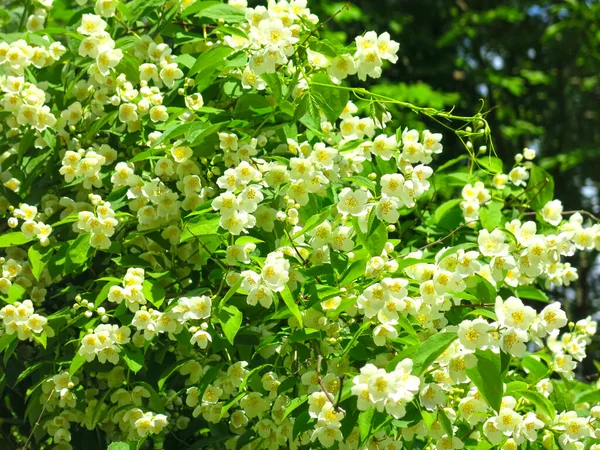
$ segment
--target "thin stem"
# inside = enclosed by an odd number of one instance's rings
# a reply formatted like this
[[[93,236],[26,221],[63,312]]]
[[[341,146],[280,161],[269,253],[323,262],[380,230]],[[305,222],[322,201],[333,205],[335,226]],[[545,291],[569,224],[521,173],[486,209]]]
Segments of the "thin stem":
[[[461,225],[453,230],[447,235],[441,238],[418,249],[420,251],[440,243],[452,236],[458,231],[472,223],[478,222],[479,221],[477,218],[476,220],[472,220],[465,223]]]
[[[19,25],[19,30],[20,32],[24,31],[25,26],[31,4],[31,0],[27,0],[24,4],[23,10],[23,14],[22,14]]]
[[[22,448],[22,450],[27,450],[28,446],[29,443],[35,432],[37,428],[40,424],[41,419],[50,400],[52,396],[52,392],[50,392],[46,400],[38,417],[34,426],[29,435]]]
[[[292,58],[296,54],[299,48],[303,47],[306,42],[319,30],[324,27],[327,23],[333,19],[343,11],[349,8],[351,1],[347,1],[340,9],[327,19],[319,24],[319,26],[315,27],[298,46],[292,55]]]
[[[291,245],[295,251],[298,257],[301,259],[303,266],[307,266],[308,262],[307,261],[301,254],[298,249],[295,245],[293,240],[286,228],[284,226],[284,231],[289,240]]]
[[[491,303],[483,303],[481,304],[464,304],[454,305],[451,307],[452,309],[467,308],[474,308],[472,309],[479,308],[483,308],[494,307],[495,305]]]
[[[337,402],[336,403],[335,405],[336,409],[339,408],[339,405],[342,399],[342,394],[344,383],[345,375],[342,375],[340,378],[340,384]]]
[[[345,413],[345,411],[340,408],[336,404],[335,400],[330,392],[328,392],[323,383],[321,376],[321,364],[323,359],[322,355],[319,354],[317,358],[317,375],[318,383],[328,400],[334,407],[337,411]],[[341,388],[340,391],[341,393]]]
[[[201,241],[197,235],[191,230],[189,226],[187,228],[190,233],[196,238],[199,244],[203,247],[220,267],[227,272],[229,270],[227,266],[224,265],[208,247],[202,242]]]
[[[571,211],[564,211],[560,213],[563,215],[567,215],[579,213],[579,214],[586,215],[594,220],[598,222],[600,222],[600,218],[597,217],[591,213],[585,210],[573,210]],[[527,212],[523,214],[525,215],[534,215],[538,213],[535,211],[530,211],[532,212]]]

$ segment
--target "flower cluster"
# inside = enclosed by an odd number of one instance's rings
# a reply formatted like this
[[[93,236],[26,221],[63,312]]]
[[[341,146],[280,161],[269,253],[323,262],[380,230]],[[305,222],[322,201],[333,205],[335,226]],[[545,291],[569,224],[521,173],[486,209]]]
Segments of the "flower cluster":
[[[20,207],[13,210],[13,217],[8,220],[8,226],[15,229],[18,225],[18,220],[24,220],[21,226],[21,230],[27,239],[37,238],[42,246],[48,246],[50,242],[49,239],[52,230],[51,226],[40,221],[35,222],[38,215],[37,207],[26,204],[22,204],[18,206]]]
[[[138,268],[128,268],[125,276],[123,277],[122,286],[115,285],[110,287],[108,294],[108,300],[117,304],[120,305],[124,300],[127,307],[130,311],[135,312],[139,310],[139,308],[147,303],[143,290],[144,278],[145,273],[144,269]]]
[[[396,419],[402,418],[406,413],[406,405],[411,402],[420,389],[421,380],[416,376],[412,375],[413,363],[412,359],[404,359],[398,363],[395,369],[389,373],[372,364],[367,364],[361,368],[360,373],[353,380],[352,393],[358,397],[357,406],[359,410],[365,410],[373,406],[380,412],[384,411]],[[426,390],[426,394],[421,393],[421,397],[428,395]]]
[[[34,307],[31,300],[27,299],[22,302],[17,302],[4,306],[0,311],[0,317],[2,320],[3,329],[6,334],[11,335],[16,333],[19,340],[31,340],[35,336],[40,334],[44,331],[50,334],[51,328],[47,327],[47,319],[39,314],[35,313]]]
[[[111,208],[111,204],[100,199],[101,198],[97,198],[92,200],[96,207],[96,212],[86,211],[80,211],[78,214],[78,221],[76,225],[81,232],[90,233],[90,245],[95,248],[104,249],[108,249],[111,245],[110,237],[114,236],[115,229],[119,222],[115,217],[115,211]]]
[[[0,42],[0,67],[8,69],[9,73],[22,76],[27,68],[33,66],[38,69],[50,66],[56,62],[64,55],[67,50],[65,46],[60,42],[50,42],[46,40],[47,46],[31,46],[24,39],[19,39],[10,43],[4,42]],[[39,8],[40,13],[36,16],[40,18],[43,16]]]
[[[105,143],[97,148],[81,149],[77,151],[66,151],[62,161],[62,166],[59,172],[64,176],[65,182],[70,183],[77,178],[83,177],[83,187],[86,189],[97,188],[103,186],[99,176],[102,166],[112,164],[115,160],[117,155],[115,150]],[[77,108],[71,105],[68,110],[63,111],[63,117],[74,117],[71,115],[81,115],[81,105],[76,101]]]
[[[2,100],[2,105],[4,109],[12,113],[11,123],[14,127],[23,126],[30,126],[41,132],[49,128],[53,128],[57,122],[55,115],[51,112],[50,107],[44,104],[47,100],[47,93],[34,84],[26,81],[23,76],[9,76],[4,79],[0,79],[0,87],[4,93]],[[41,138],[36,142],[37,146],[45,146],[44,140]]]
[[[101,324],[82,338],[78,354],[84,357],[88,361],[93,361],[96,357],[101,363],[108,362],[116,365],[119,361],[119,354],[121,350],[119,345],[127,344],[130,340],[131,331],[129,327],[125,326],[112,325],[108,324]]]

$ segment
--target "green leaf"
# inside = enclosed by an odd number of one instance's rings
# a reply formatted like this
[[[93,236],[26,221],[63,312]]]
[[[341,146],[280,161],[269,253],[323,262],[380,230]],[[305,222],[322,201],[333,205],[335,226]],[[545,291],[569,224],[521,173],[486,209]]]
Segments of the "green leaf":
[[[180,243],[184,242],[192,238],[195,238],[212,235],[216,235],[219,227],[219,218],[217,217],[195,216],[185,226],[180,238]]]
[[[530,171],[530,176],[527,187],[528,191],[527,192],[531,208],[536,211],[540,211],[549,201],[553,200],[554,194],[554,179],[549,173],[537,165],[533,165]]]
[[[225,22],[238,23],[246,21],[244,12],[240,9],[228,4],[214,4],[197,11],[196,17],[204,17],[212,19],[216,21],[222,18]],[[192,6],[184,11],[182,15],[186,16],[194,13]],[[188,13],[188,9],[193,12]]]
[[[37,334],[33,333],[32,335],[35,340],[42,345],[42,346],[45,350],[47,347],[47,335],[45,331],[40,332],[42,333]]]
[[[97,296],[94,302],[94,304],[96,308],[100,306],[104,300],[106,300],[111,287],[116,285],[120,285],[122,280],[118,279],[114,279],[116,280],[111,280],[106,284],[104,286],[100,292]]]
[[[130,450],[131,448],[129,443],[123,442],[113,442],[108,446],[107,450]]]
[[[600,403],[600,389],[593,389],[595,390],[588,391],[581,393],[575,398],[574,403],[577,404],[586,403],[595,404]]]
[[[501,374],[501,356],[489,350],[483,351],[478,350],[475,354],[477,359],[477,364],[474,368],[467,369],[467,374],[490,407],[499,412],[503,394],[503,384]]]
[[[335,123],[339,118],[349,100],[349,91],[339,87],[331,82],[329,76],[324,73],[317,73],[311,80],[310,92],[316,99],[319,106],[325,115],[328,121]],[[324,84],[326,86],[315,85],[314,83]]]
[[[150,394],[149,402],[149,406],[151,407],[154,412],[163,413],[165,412],[164,404],[160,397],[154,388],[148,383],[144,381],[139,382],[135,383],[144,387]]]
[[[12,247],[22,245],[29,242],[33,240],[33,238],[27,239],[23,232],[12,232],[10,233],[6,233],[0,236],[0,248]]]
[[[73,357],[69,369],[69,375],[74,376],[79,369],[80,368],[85,364],[86,360],[86,358],[78,353]]]
[[[12,304],[25,298],[26,294],[27,293],[25,288],[18,284],[13,284],[9,289],[7,297],[5,301],[10,304]]]
[[[254,368],[247,373],[244,378],[238,389],[239,389],[240,393],[245,387],[253,376],[261,370],[267,367],[271,367],[273,365],[271,364],[264,364]]]
[[[193,358],[185,358],[185,359],[178,361],[166,369],[161,375],[158,381],[158,385],[159,389],[162,389],[169,377],[179,370],[182,367],[189,362]]]
[[[486,169],[490,172],[494,174],[503,173],[503,163],[501,159],[497,157],[489,155],[491,156],[485,156],[477,159],[478,164]]]
[[[401,257],[400,257],[396,259],[396,260],[398,264],[398,270],[401,270],[412,266],[418,264],[427,263],[431,263],[434,261],[427,259],[411,258]]]
[[[152,11],[160,11],[161,7],[165,5],[164,0],[135,0],[127,4],[130,16],[130,19],[132,23],[136,22],[137,20],[146,16]]]
[[[218,46],[209,49],[201,54],[196,60],[189,72],[188,76],[191,77],[194,75],[203,71],[209,71],[224,63],[224,60],[234,51],[233,48],[226,46]]]
[[[480,209],[480,215],[481,223],[486,230],[491,231],[503,224],[503,220],[502,209],[504,205],[504,202],[493,200],[487,205]]]
[[[530,285],[523,285],[525,286],[520,286],[516,288],[516,294],[518,298],[535,300],[541,302],[548,303],[549,299],[547,295],[542,291],[534,286]]]
[[[219,1],[198,1],[188,6],[181,12],[181,16],[184,17],[195,14],[209,7],[216,5],[223,4]]]
[[[307,409],[298,414],[294,419],[293,429],[292,432],[292,436],[294,439],[303,432],[309,430],[314,427],[311,422],[311,418],[309,414],[308,409]]]
[[[534,355],[525,355],[521,361],[523,367],[533,378],[536,382],[543,378],[548,374],[549,370],[547,366],[542,362],[540,358]]]
[[[497,292],[495,288],[488,280],[481,276],[477,274],[476,276],[477,280],[475,291],[476,296],[481,303],[494,303],[497,295]]]
[[[351,182],[368,189],[375,194],[376,192],[376,186],[374,182],[368,178],[363,176],[358,175],[354,175],[354,176],[347,177],[340,180],[340,181],[344,182],[345,181]]]
[[[344,287],[351,283],[355,281],[364,275],[366,267],[367,261],[366,259],[360,259],[353,262],[344,273],[339,284],[340,287]]]
[[[135,373],[142,369],[144,365],[144,357],[140,350],[134,350],[122,345],[121,350],[121,356],[129,368]]]
[[[10,335],[5,333],[5,334],[0,337],[0,352],[4,351],[7,348],[17,339],[17,334],[15,333]]]
[[[448,347],[457,337],[457,332],[443,332],[431,336],[420,345],[416,354],[413,360],[413,368],[412,373],[415,375],[421,375]]]
[[[242,322],[243,316],[239,309],[232,305],[226,305],[218,312],[217,317],[223,329],[224,334],[231,345],[234,345],[234,340],[236,335],[240,328]]]
[[[221,408],[220,419],[222,419],[226,413],[244,397],[249,393],[246,392],[241,392],[235,397]]]
[[[538,392],[533,390],[520,390],[515,392],[530,401],[536,408],[537,412],[541,412],[550,418],[553,422],[556,414],[555,406],[544,396]]]
[[[250,94],[245,94],[240,97],[237,102],[234,111],[235,118],[246,120],[250,120],[257,117],[266,115],[272,111],[272,107],[264,96],[258,94],[248,93]]]
[[[267,84],[273,96],[276,100],[280,100],[282,96],[282,89],[281,82],[279,76],[277,72],[274,73],[262,74],[261,77]]]
[[[360,412],[358,420],[358,423],[360,435],[360,442],[363,443],[370,437],[372,428],[373,418],[375,413],[375,409],[376,408],[372,407],[364,411]]]
[[[436,210],[433,217],[438,226],[445,229],[455,229],[463,219],[463,213],[459,206],[462,200],[460,199],[452,199],[454,200],[449,200],[441,204]]]
[[[315,228],[326,220],[329,216],[331,212],[332,208],[331,206],[326,208],[320,214],[311,216],[305,223],[302,229],[296,233],[293,237],[296,238],[302,235]]]
[[[299,397],[294,398],[292,399],[287,407],[281,420],[285,420],[291,413],[307,401],[308,397],[306,394]]]
[[[80,235],[73,241],[71,241],[66,255],[65,272],[69,273],[84,265],[94,250],[90,243],[90,235],[85,233]]]
[[[292,293],[289,287],[286,285],[283,290],[280,294],[284,302],[292,314],[298,321],[301,328],[303,327],[303,320],[302,315],[295,301]]]
[[[442,408],[438,408],[438,419],[447,435],[450,437],[454,436],[453,435],[453,430],[452,425],[448,417],[445,412]]]
[[[227,302],[237,291],[241,285],[244,279],[243,277],[240,277],[230,288],[225,296],[220,300],[219,305],[219,309],[221,309]]]
[[[165,290],[161,287],[157,281],[150,279],[145,279],[143,283],[143,287],[142,292],[145,298],[157,308],[161,306],[164,301],[165,297]]]
[[[38,281],[43,270],[50,259],[52,255],[53,249],[49,247],[42,247],[38,242],[28,249],[28,259],[30,263],[32,273]]]

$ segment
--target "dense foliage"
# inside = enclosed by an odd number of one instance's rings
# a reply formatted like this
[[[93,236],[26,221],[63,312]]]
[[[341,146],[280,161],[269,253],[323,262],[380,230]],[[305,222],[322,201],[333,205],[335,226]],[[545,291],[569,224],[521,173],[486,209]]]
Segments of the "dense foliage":
[[[331,20],[322,35],[348,41],[365,29],[386,30],[402,45],[399,61],[384,72],[383,77],[364,86],[376,92],[411,102],[439,108],[452,108],[457,114],[469,114],[483,105],[487,120],[494,133],[494,145],[497,156],[509,164],[524,147],[534,148],[538,151],[537,163],[556,177],[555,196],[571,209],[585,209],[597,215],[600,210],[598,183],[600,137],[598,104],[600,97],[600,2],[549,0],[462,1],[446,0],[397,1],[393,0],[353,0],[349,8]],[[555,287],[548,293],[551,298],[560,300],[571,318],[584,318],[600,310],[600,278],[597,274],[598,251],[577,254],[569,261],[578,269],[579,279],[567,287]],[[393,108],[393,124],[418,128],[432,127],[432,122],[400,108]],[[317,1],[310,4],[321,15],[332,15],[344,2]],[[446,135],[443,161],[459,156],[461,150],[452,136]],[[588,376],[597,374],[589,358],[577,371]],[[596,339],[588,349],[596,359],[600,359],[600,343]]]
[[[7,12],[10,22],[0,43],[2,127],[2,276],[0,280],[0,442],[3,448],[205,448],[474,449],[559,448],[567,450],[600,447],[599,388],[576,379],[575,371],[598,327],[590,317],[574,321],[544,291],[576,282],[579,274],[566,258],[600,249],[600,227],[587,211],[566,211],[554,195],[554,179],[536,163],[536,151],[522,148],[509,168],[497,157],[486,113],[463,116],[424,105],[417,106],[374,88],[355,87],[357,82],[377,83],[386,67],[397,63],[402,49],[386,32],[362,31],[349,46],[321,36],[324,23],[308,9],[306,0],[279,1],[252,8],[243,0],[219,1],[99,0],[95,3],[37,0]],[[408,110],[432,122],[432,129],[393,126],[392,110]],[[458,156],[439,164],[449,134]]]

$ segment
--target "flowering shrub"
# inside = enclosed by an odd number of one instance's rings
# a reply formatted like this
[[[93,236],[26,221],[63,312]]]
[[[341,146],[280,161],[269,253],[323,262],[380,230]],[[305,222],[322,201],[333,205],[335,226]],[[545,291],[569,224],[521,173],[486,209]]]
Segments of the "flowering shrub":
[[[581,212],[566,212],[553,195],[553,178],[534,163],[535,151],[525,148],[509,171],[493,153],[492,135],[483,116],[463,117],[373,94],[351,83],[381,76],[383,67],[398,60],[399,45],[386,33],[368,31],[348,46],[319,38],[320,22],[303,0],[269,1],[267,6],[247,7],[245,0],[218,1],[99,0],[94,4],[34,0],[22,7],[21,30],[3,36],[0,44],[2,145],[0,212],[3,216],[0,333],[1,447],[72,449],[185,448],[264,449],[291,448],[385,449],[600,448],[599,390],[574,378],[597,326],[590,318],[571,323],[557,302],[550,303],[544,291],[576,281],[578,272],[566,261],[577,251],[600,250],[600,228]],[[389,102],[439,121],[439,130],[413,130],[392,126]],[[465,156],[440,165],[444,130],[449,128],[465,145]]]

